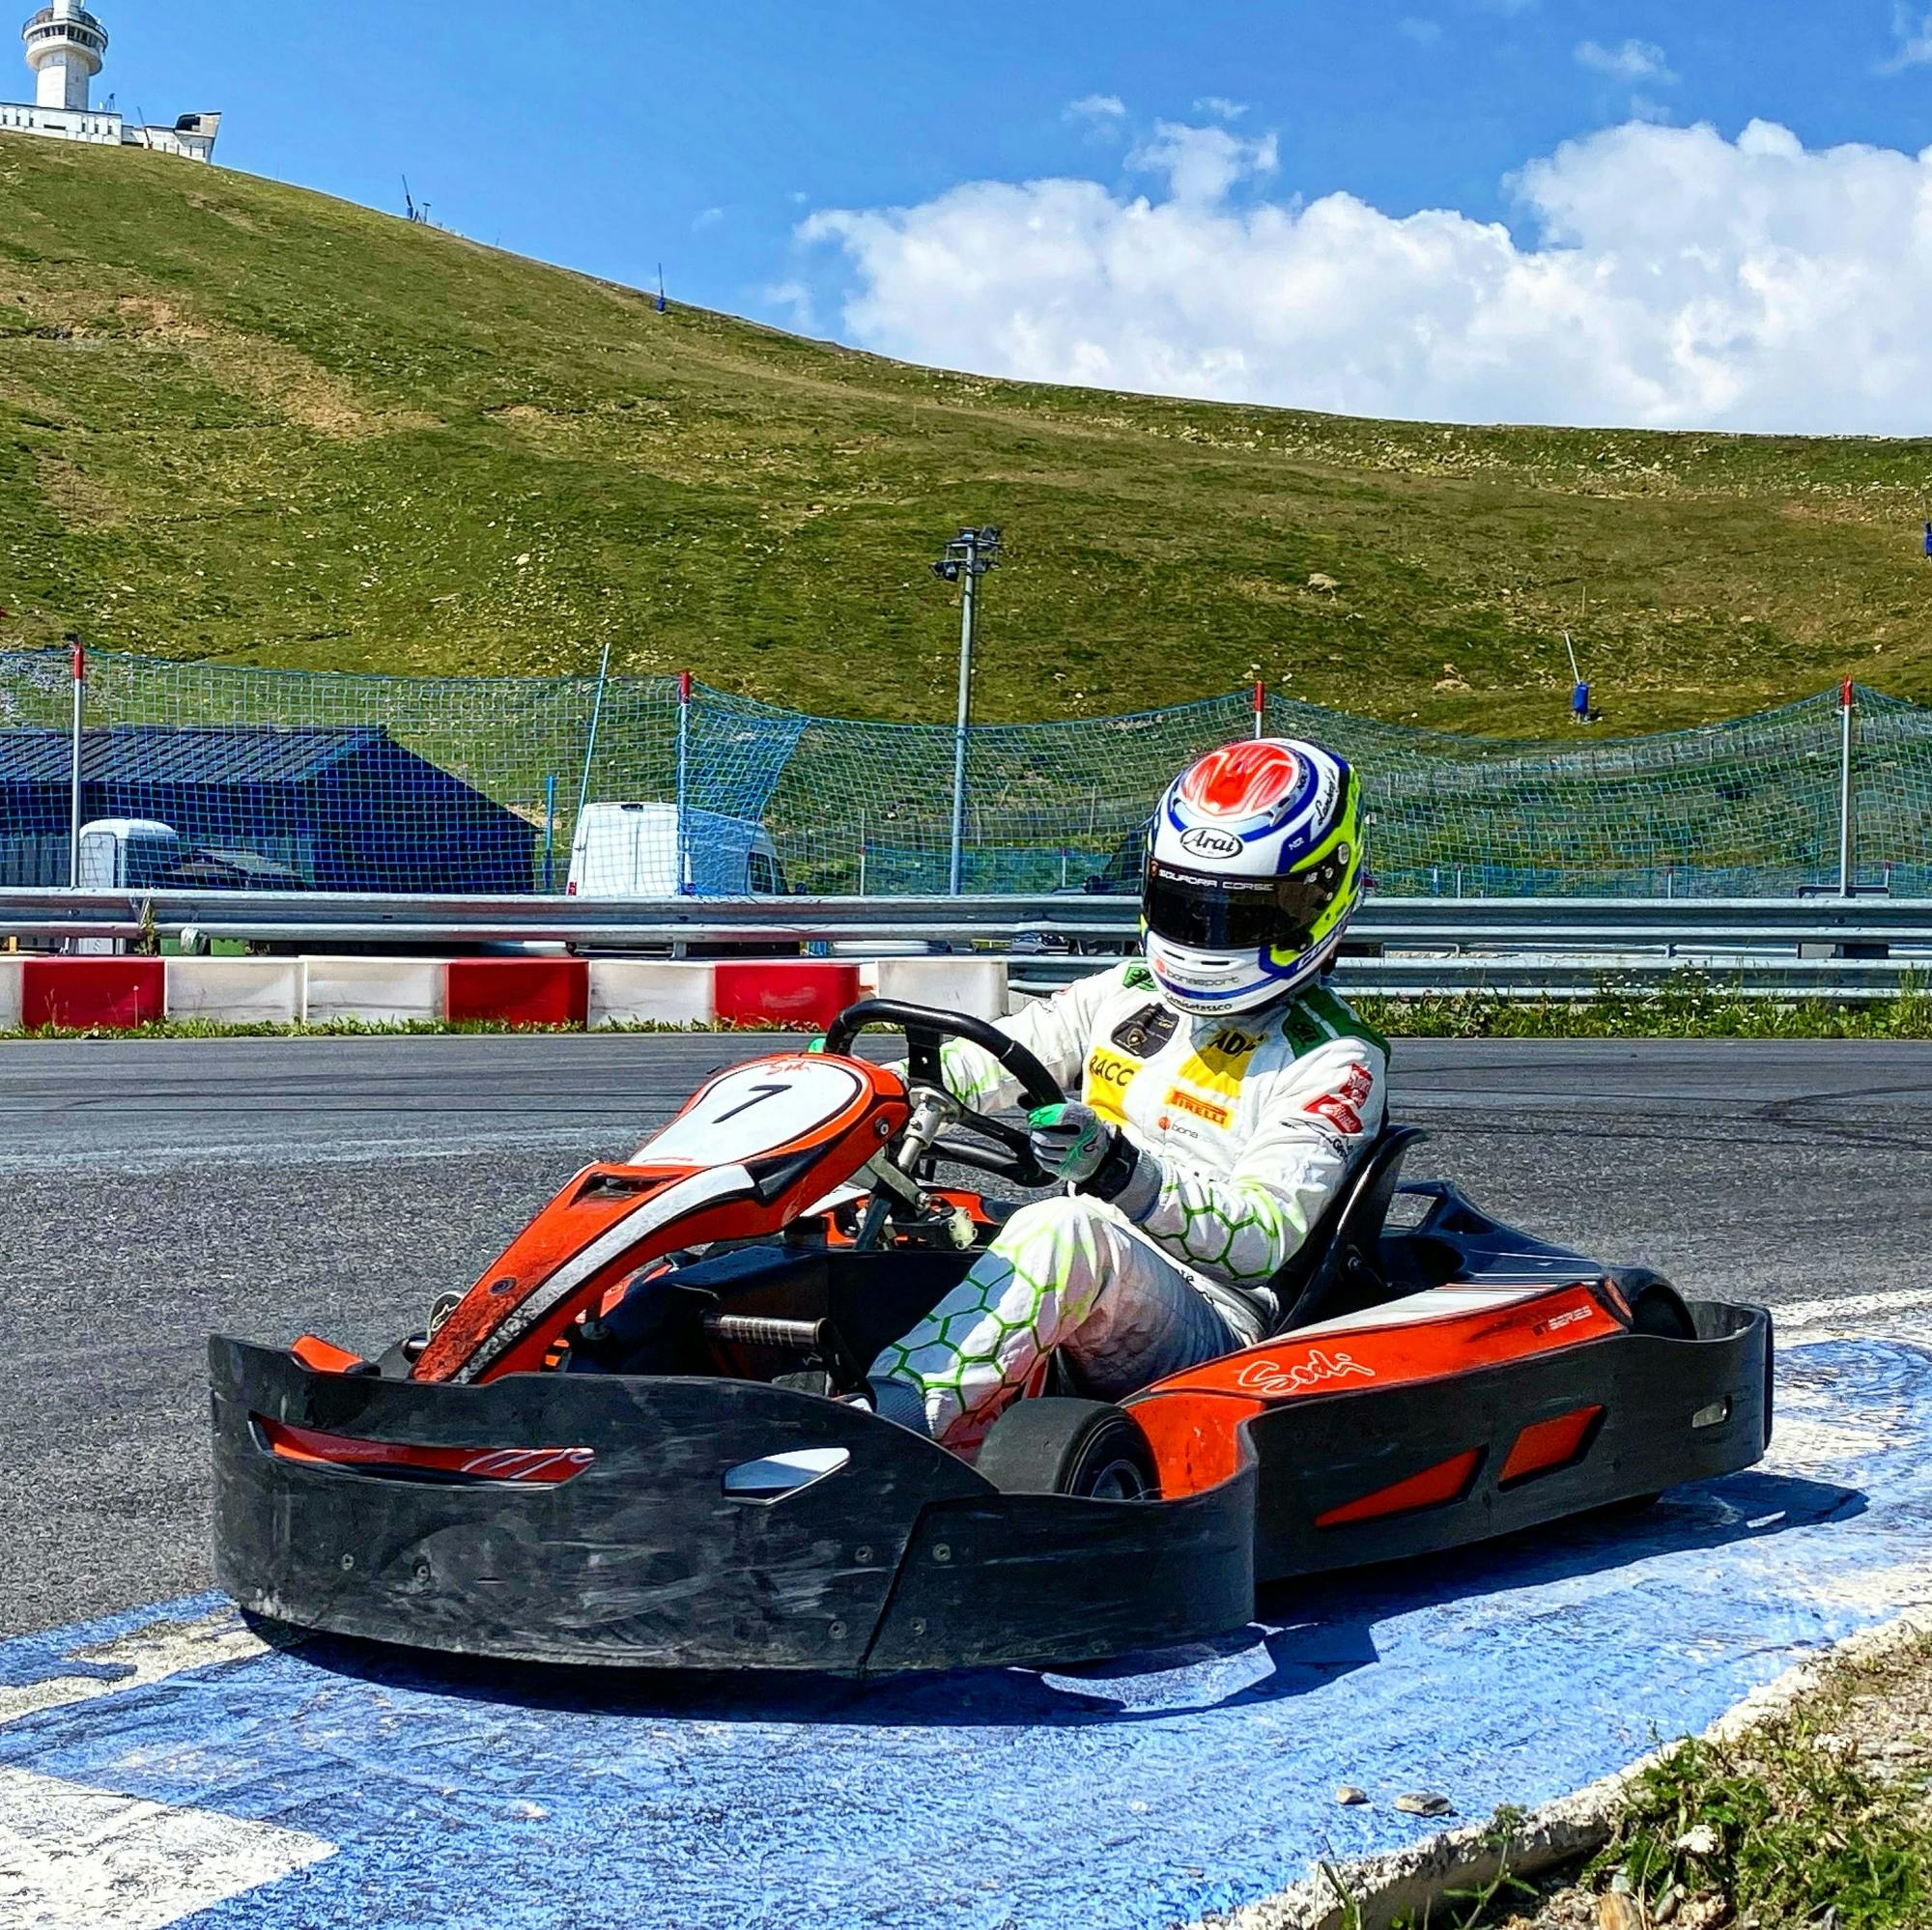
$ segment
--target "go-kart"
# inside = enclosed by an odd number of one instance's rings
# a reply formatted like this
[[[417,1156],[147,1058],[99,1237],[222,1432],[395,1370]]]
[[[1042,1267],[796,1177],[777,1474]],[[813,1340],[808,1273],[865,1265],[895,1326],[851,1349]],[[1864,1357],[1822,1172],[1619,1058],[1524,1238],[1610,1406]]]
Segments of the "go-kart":
[[[1413,1128],[1386,1130],[1275,1286],[1283,1316],[1268,1338],[1110,1405],[1086,1398],[1063,1360],[994,1424],[973,1464],[859,1402],[867,1364],[956,1283],[1013,1206],[943,1182],[959,1166],[1024,1189],[1046,1184],[1020,1125],[965,1112],[944,1090],[939,1049],[953,1036],[994,1052],[1036,1106],[1061,1095],[1037,1059],[997,1029],[969,1016],[873,1000],[847,1009],[817,1052],[781,1051],[715,1076],[631,1160],[580,1171],[465,1294],[439,1303],[429,1327],[370,1361],[307,1335],[286,1349],[212,1340],[217,1574],[244,1609],[306,1628],[449,1652],[556,1662],[869,1672],[1088,1660],[1220,1633],[1252,1618],[1257,1584],[1447,1548],[1623,1503],[1757,1462],[1772,1420],[1770,1317],[1758,1308],[1684,1300],[1658,1275],[1611,1267],[1495,1223],[1448,1184],[1399,1182]],[[873,1023],[903,1030],[910,1051],[904,1074],[855,1055],[858,1034]]]

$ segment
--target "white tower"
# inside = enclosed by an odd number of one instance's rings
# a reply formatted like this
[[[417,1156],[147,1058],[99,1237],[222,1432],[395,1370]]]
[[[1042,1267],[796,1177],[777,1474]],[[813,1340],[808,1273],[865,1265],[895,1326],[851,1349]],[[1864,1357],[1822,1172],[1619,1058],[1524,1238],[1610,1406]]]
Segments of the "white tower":
[[[100,71],[108,41],[105,30],[80,0],[53,0],[29,18],[22,31],[26,61],[37,76],[37,105],[44,109],[88,112],[90,79]]]

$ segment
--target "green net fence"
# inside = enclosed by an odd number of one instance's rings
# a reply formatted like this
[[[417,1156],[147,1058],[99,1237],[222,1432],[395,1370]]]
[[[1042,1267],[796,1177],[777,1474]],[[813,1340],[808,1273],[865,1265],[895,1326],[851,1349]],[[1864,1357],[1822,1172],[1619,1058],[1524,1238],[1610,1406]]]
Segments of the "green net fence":
[[[187,665],[124,653],[89,656],[80,750],[83,883],[475,894],[577,889],[593,895],[800,892],[873,895],[944,892],[949,881],[953,730],[806,717],[670,678],[388,678]],[[1639,738],[1515,743],[1425,732],[1268,696],[1268,734],[1318,738],[1356,762],[1369,789],[1375,872],[1385,894],[1754,895],[1835,883],[1840,836],[1841,716],[1836,693],[1708,727]],[[1245,694],[1129,716],[971,729],[962,886],[980,894],[1133,887],[1139,832],[1164,784],[1188,758],[1254,728]],[[66,884],[69,878],[73,684],[65,653],[0,653],[0,885]],[[1852,810],[1857,879],[1906,894],[1932,894],[1932,710],[1860,688],[1853,695]]]

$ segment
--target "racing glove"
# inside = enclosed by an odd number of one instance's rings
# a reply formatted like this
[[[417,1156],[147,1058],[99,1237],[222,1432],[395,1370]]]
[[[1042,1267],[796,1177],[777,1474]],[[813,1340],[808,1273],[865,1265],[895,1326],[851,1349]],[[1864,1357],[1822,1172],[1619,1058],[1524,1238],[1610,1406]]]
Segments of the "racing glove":
[[[1134,1152],[1118,1128],[1083,1103],[1062,1102],[1034,1110],[1029,1116],[1031,1149],[1038,1165],[1061,1182],[1101,1198],[1112,1198],[1133,1174]]]

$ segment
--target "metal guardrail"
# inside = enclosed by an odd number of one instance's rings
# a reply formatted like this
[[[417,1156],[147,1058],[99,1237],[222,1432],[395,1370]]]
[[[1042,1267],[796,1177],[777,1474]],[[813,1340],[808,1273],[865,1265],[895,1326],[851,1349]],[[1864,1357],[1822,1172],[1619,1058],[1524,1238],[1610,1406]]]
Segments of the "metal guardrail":
[[[314,949],[342,946],[394,950],[536,945],[679,953],[688,947],[943,946],[1011,954],[1020,984],[1059,983],[1097,967],[1077,946],[1118,947],[1137,932],[1138,899],[1089,895],[644,900],[519,896],[441,897],[269,893],[79,894],[57,890],[0,890],[0,936],[52,944],[86,938],[131,941],[148,934]],[[1932,900],[1862,895],[1779,899],[1372,899],[1351,929],[1348,981],[1363,990],[1399,994],[1481,989],[1522,996],[1590,994],[1607,978],[1639,979],[1691,965],[1751,990],[1849,998],[1889,995],[1915,968],[1932,974]]]

